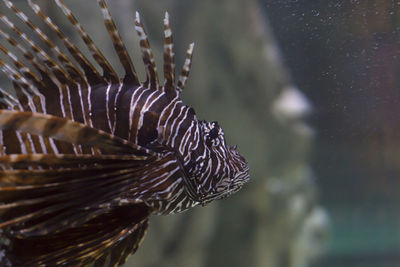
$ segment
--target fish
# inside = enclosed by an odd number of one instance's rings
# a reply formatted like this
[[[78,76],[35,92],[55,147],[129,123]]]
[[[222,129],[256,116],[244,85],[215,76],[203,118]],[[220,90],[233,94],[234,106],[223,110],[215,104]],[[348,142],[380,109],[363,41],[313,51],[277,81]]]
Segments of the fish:
[[[174,46],[169,16],[166,11],[164,21],[163,68],[164,80],[160,81],[149,41],[140,14],[136,13],[135,28],[140,40],[140,47],[147,80],[141,82],[108,8],[104,0],[97,0],[114,49],[124,71],[123,75],[118,74],[62,0],[54,0],[55,4],[65,15],[84,43],[93,59],[88,59],[60,27],[33,0],[27,0],[27,4],[60,41],[61,49],[22,11],[12,1],[2,0],[30,30],[24,33],[13,21],[0,12],[0,21],[4,26],[0,31],[0,50],[4,59],[0,58],[0,69],[12,82],[15,94],[0,87],[0,262],[5,266],[85,266],[91,264],[95,266],[120,266],[137,250],[145,235],[151,216],[174,214],[224,198],[240,190],[249,180],[249,166],[236,147],[227,145],[223,129],[217,121],[208,122],[197,118],[194,109],[184,104],[180,97],[186,84],[191,67],[194,44],[189,45],[180,75],[175,77]],[[39,37],[43,42],[42,46],[35,42],[31,35]]]

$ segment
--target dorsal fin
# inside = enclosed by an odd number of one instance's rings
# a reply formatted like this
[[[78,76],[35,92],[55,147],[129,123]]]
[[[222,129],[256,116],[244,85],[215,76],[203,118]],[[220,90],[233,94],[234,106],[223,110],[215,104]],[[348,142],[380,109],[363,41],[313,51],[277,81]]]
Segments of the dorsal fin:
[[[0,13],[0,19],[6,26],[17,34],[32,50],[38,57],[40,60],[44,62],[49,69],[55,76],[58,83],[62,82],[61,83],[66,81],[67,77],[66,73],[63,70],[54,60],[53,61],[49,55],[44,51],[31,39],[18,28],[15,24],[10,21],[7,17]]]
[[[79,50],[60,29],[46,14],[44,14],[39,5],[35,4],[32,0],[28,0],[29,5],[38,17],[39,16],[50,28],[63,42],[65,46],[73,57],[83,69],[87,78],[88,78],[89,83],[92,81],[96,82],[99,81],[101,76],[96,69]],[[73,80],[79,79],[84,80],[83,76],[78,68],[68,72]]]
[[[30,106],[30,110],[36,111],[36,108],[33,103],[32,99],[35,94],[40,94],[35,87],[29,85],[29,82],[16,70],[0,58],[0,67],[3,72],[8,76],[10,80],[17,84],[21,86],[22,91],[28,99],[29,101],[28,105]]]
[[[16,99],[10,94],[6,91],[4,89],[0,88],[0,103],[2,103],[8,107],[10,109],[15,108],[13,107],[18,106],[19,103],[17,99]]]
[[[63,53],[58,46],[53,43],[48,36],[44,33],[30,21],[26,15],[14,5],[11,1],[7,0],[3,0],[3,1],[7,7],[14,11],[17,16],[23,21],[27,24],[27,26],[33,30],[43,41],[52,51],[54,53],[65,68],[72,77],[76,76],[83,77],[82,73],[81,72],[75,64]]]
[[[32,66],[42,75],[47,75],[51,80],[50,75],[54,79],[56,79],[49,69],[47,69],[40,61],[39,63],[40,60],[36,57],[29,51],[25,48],[7,33],[0,29],[0,35],[4,37],[11,45],[15,47],[22,53],[24,57],[29,63]],[[42,80],[40,80],[40,85],[44,87],[45,86]]]
[[[140,83],[135,70],[133,64],[119,33],[109,11],[104,1],[105,0],[98,0],[99,5],[102,10],[103,18],[104,16],[104,23],[109,34],[111,38],[116,52],[125,70],[125,78],[127,81],[136,85],[140,85]]]
[[[146,71],[147,80],[146,80],[145,84],[146,88],[147,86],[151,88],[158,89],[159,85],[158,76],[156,67],[154,59],[148,39],[143,25],[141,21],[140,16],[138,12],[136,12],[135,28],[140,39],[140,47],[142,52],[142,56]]]
[[[2,60],[0,60],[0,65],[3,66],[3,70],[9,77],[12,81],[20,85],[23,93],[28,100],[29,109],[36,112],[45,112],[46,110],[44,97],[39,91],[36,86],[41,84],[40,79],[21,61],[11,52],[2,45],[0,43],[0,51],[7,55],[13,63],[18,69],[18,71],[7,64]]]
[[[71,112],[68,105],[67,101],[67,97],[61,97],[68,95],[68,90],[66,87],[69,81],[68,75],[49,55],[34,42],[3,14],[0,14],[0,19],[7,27],[13,31],[32,49],[34,53],[37,57],[39,61],[43,62],[48,69],[46,72],[46,74],[56,86],[53,90],[59,89],[60,98],[61,116],[71,118]]]
[[[170,25],[169,16],[168,12],[165,13],[164,24],[164,60],[164,89],[166,93],[175,94],[176,94],[175,83],[175,71],[174,52],[172,32],[171,26]]]
[[[19,102],[14,105],[15,110],[18,106],[20,110],[30,111],[32,110],[38,112],[48,113],[48,111],[45,103],[46,103],[45,96],[41,94],[31,97],[26,95],[23,91],[21,87],[26,87],[27,85],[22,84],[22,86],[16,86],[14,81],[14,87],[16,92],[19,99]],[[41,63],[37,61],[40,61],[35,56],[4,31],[0,30],[0,34],[13,46],[18,48],[24,56],[27,61],[40,73],[42,77],[47,77],[53,80],[57,80],[55,76]],[[53,152],[58,151],[53,141],[46,138],[38,137],[45,142],[40,143],[42,146],[42,151]],[[36,81],[37,88],[45,88],[46,84],[41,80],[38,82]],[[32,99],[37,99],[37,101],[33,101],[33,104],[28,104]],[[53,98],[49,98],[52,103],[54,104]],[[34,105],[36,109],[31,109]],[[17,135],[21,135],[20,133],[16,133]],[[22,134],[29,136],[29,134]],[[12,133],[8,133],[8,136]]]
[[[111,65],[104,56],[98,48],[94,43],[90,37],[77,20],[73,15],[70,9],[64,4],[62,0],[55,0],[56,3],[66,16],[70,22],[77,31],[91,53],[93,57],[103,70],[103,76],[112,82],[120,80],[119,79],[118,75],[114,70]]]
[[[0,66],[3,71],[13,82],[16,93],[19,101],[17,105],[12,105],[13,101],[15,104],[15,99],[8,94],[4,92],[0,92],[3,96],[0,97],[5,101],[0,100],[0,102],[6,103],[10,103],[9,107],[14,108],[21,109],[36,112],[41,112],[45,109],[44,104],[43,95],[39,93],[37,89],[33,86],[17,71],[2,60],[0,58]],[[32,136],[28,133],[19,133],[15,135],[23,138],[19,141],[21,146],[24,145],[26,153],[47,152],[55,152],[51,147],[47,138],[40,136]]]
[[[33,72],[21,61],[10,51],[1,44],[0,45],[0,51],[1,51],[10,58],[10,59],[18,70],[19,74],[20,74],[25,78],[31,81],[36,85],[41,83],[40,79],[37,76],[34,72]]]
[[[192,61],[192,57],[193,53],[194,43],[191,43],[188,48],[186,54],[186,58],[180,75],[178,80],[177,89],[180,93],[182,91],[185,85],[189,74]]]

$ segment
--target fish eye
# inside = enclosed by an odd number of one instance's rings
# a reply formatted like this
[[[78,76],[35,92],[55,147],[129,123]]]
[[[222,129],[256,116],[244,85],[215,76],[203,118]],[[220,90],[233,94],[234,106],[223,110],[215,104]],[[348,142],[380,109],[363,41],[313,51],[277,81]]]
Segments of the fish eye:
[[[208,136],[210,139],[214,139],[218,138],[219,134],[219,129],[216,127],[214,127],[209,131]]]

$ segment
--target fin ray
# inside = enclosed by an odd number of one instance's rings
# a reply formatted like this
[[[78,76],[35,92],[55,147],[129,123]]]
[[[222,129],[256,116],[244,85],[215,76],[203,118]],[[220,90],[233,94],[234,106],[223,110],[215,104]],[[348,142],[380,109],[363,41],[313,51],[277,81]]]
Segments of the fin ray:
[[[147,79],[144,85],[154,89],[158,89],[159,84],[157,71],[154,59],[147,35],[145,31],[143,23],[141,21],[140,16],[138,12],[136,12],[135,28],[140,39],[140,49],[141,47],[143,61],[145,66]]]
[[[178,79],[177,89],[179,92],[183,92],[182,91],[185,86],[190,70],[192,62],[192,57],[193,53],[194,43],[191,43],[188,48],[186,54],[186,58],[180,75]]]
[[[72,25],[77,31],[81,38],[82,39],[95,60],[100,66],[103,70],[103,76],[107,79],[114,83],[118,82],[119,78],[117,74],[114,70],[111,65],[104,56],[95,44],[87,33],[79,23],[77,19],[73,15],[70,9],[66,6],[62,0],[55,0],[57,5],[63,12]]]
[[[11,130],[31,133],[52,138],[73,144],[82,144],[116,152],[136,153],[143,154],[155,154],[148,149],[144,148],[125,140],[107,133],[90,127],[83,124],[66,119],[44,114],[27,112],[23,112],[7,110],[0,110],[0,130]]]
[[[165,91],[174,94],[176,94],[175,87],[175,71],[174,52],[173,39],[172,35],[172,31],[169,19],[169,15],[167,11],[165,14],[164,23],[164,80],[165,78],[164,85]]]
[[[123,42],[109,11],[107,6],[104,0],[97,0],[102,12],[104,19],[104,23],[109,34],[111,38],[116,52],[125,71],[127,82],[133,83],[135,85],[140,85],[136,72],[130,57]]]

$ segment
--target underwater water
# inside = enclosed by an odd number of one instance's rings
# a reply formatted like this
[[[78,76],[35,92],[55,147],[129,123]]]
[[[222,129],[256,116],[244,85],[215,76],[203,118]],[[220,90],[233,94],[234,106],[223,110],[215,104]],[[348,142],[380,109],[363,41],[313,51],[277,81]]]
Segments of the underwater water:
[[[400,114],[400,1],[388,0],[308,0],[194,0],[188,1],[124,0],[107,1],[109,8],[141,80],[146,78],[134,24],[135,11],[139,11],[152,48],[161,81],[163,72],[163,17],[169,11],[175,47],[177,74],[185,59],[185,52],[191,42],[195,43],[192,68],[181,99],[194,109],[199,120],[218,121],[224,131],[228,145],[236,145],[249,164],[251,180],[240,191],[225,199],[181,213],[167,216],[151,216],[148,231],[138,250],[124,266],[165,267],[356,267],[400,267]],[[113,47],[96,0],[85,1],[71,0],[65,2],[118,73],[124,72]],[[91,62],[100,70],[76,31],[52,1],[35,0]],[[12,1],[20,8],[68,55],[68,51],[54,33],[22,1]],[[0,0],[0,13],[8,15],[25,33],[30,30]],[[0,87],[12,93],[13,86],[6,74],[0,71]],[[0,44],[15,53],[22,62],[28,63],[17,49],[7,42],[3,34],[0,38]],[[8,33],[26,47],[26,43],[0,21],[0,29]],[[51,51],[39,37],[30,32],[33,40],[51,55]],[[12,66],[12,60],[1,52],[0,59]],[[3,256],[0,250],[0,266]]]
[[[309,98],[313,106],[313,114],[310,119],[311,124],[315,127],[316,137],[313,149],[312,165],[315,172],[320,202],[328,211],[330,218],[330,235],[327,251],[320,263],[314,266],[400,266],[400,212],[398,208],[400,183],[399,157],[400,153],[400,90],[400,1],[384,0],[382,1],[262,1],[281,49],[294,81]]]

